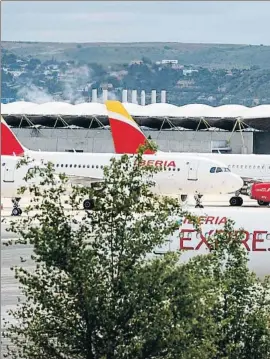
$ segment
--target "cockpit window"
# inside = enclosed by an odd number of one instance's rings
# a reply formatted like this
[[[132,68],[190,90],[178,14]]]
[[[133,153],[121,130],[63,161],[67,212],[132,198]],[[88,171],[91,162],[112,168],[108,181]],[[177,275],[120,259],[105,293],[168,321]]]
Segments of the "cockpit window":
[[[213,167],[210,169],[210,173],[214,173],[225,172],[231,172],[229,168],[221,167]]]

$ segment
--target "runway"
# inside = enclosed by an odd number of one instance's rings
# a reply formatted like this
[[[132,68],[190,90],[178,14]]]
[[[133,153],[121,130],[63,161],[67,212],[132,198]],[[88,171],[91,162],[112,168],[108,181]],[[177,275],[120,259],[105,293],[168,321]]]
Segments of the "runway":
[[[7,240],[16,238],[16,234],[7,231],[11,219],[16,221],[16,217],[10,216],[11,208],[10,201],[2,201],[4,208],[1,212],[1,265],[2,269],[1,276],[1,291],[2,295],[1,308],[1,323],[7,312],[7,310],[15,308],[17,303],[17,297],[21,295],[19,290],[17,281],[14,278],[14,274],[9,268],[15,265],[20,265],[30,270],[35,267],[30,258],[32,251],[31,246],[19,245],[6,247],[4,244]],[[265,218],[269,218],[270,212],[270,208],[261,207],[254,201],[244,198],[244,205],[241,207],[230,207],[228,204],[229,197],[221,197],[204,198],[204,209],[194,209],[194,203],[188,204],[183,208],[204,217],[206,213],[211,212],[212,214],[220,217],[224,216],[233,218],[234,216],[245,219],[246,218],[249,223],[251,218],[256,227],[257,221],[260,230],[261,223],[265,223],[266,229],[270,234],[270,221],[265,220]],[[24,263],[20,262],[20,257],[26,258],[28,260]],[[27,203],[22,202],[21,207],[24,208]],[[268,251],[265,255],[270,255]],[[242,220],[240,224],[242,226]],[[83,216],[84,211],[82,211]]]

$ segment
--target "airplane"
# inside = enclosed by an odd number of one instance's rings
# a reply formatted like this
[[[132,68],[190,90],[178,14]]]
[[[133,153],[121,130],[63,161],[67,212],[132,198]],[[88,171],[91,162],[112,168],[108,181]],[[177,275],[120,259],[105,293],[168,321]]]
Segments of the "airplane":
[[[75,183],[87,186],[91,186],[95,183],[102,182],[104,166],[109,166],[111,158],[119,158],[123,155],[112,153],[78,153],[35,151],[30,150],[24,147],[17,138],[3,119],[1,119],[1,182],[2,196],[12,198],[13,206],[12,215],[20,215],[22,212],[19,206],[20,197],[14,197],[15,190],[22,185],[23,178],[25,174],[34,164],[30,164],[16,168],[16,163],[22,156],[26,156],[40,164],[47,162],[52,162],[54,166],[56,173],[65,173],[71,184]],[[148,154],[143,156],[143,165],[161,166],[162,170],[152,175],[156,185],[153,191],[161,195],[179,195],[186,196],[191,194],[195,196],[196,200],[196,207],[203,208],[201,200],[203,194],[222,194],[236,191],[243,186],[243,180],[238,176],[232,173],[222,162],[206,159],[202,157],[198,158],[190,155],[186,156],[166,153],[162,154]],[[94,206],[92,198],[84,200],[83,205],[83,209],[90,209]]]
[[[190,213],[196,216],[200,225],[200,232],[185,215],[178,219],[179,227],[173,234],[168,236],[167,241],[163,244],[155,249],[154,254],[157,256],[163,255],[168,252],[181,250],[180,262],[184,263],[197,255],[203,255],[209,253],[209,237],[214,236],[216,232],[224,230],[224,226],[228,219],[232,219],[235,223],[233,227],[236,232],[240,230],[243,234],[241,242],[243,249],[247,251],[249,260],[247,264],[250,270],[255,272],[260,279],[270,274],[269,260],[270,240],[270,224],[268,211],[262,210],[256,211],[249,208],[231,208],[217,207],[219,208],[195,209],[190,209]]]
[[[225,154],[203,153],[192,153],[192,156],[207,158],[213,160],[222,161],[231,172],[240,176],[243,180],[244,184],[241,189],[237,190],[234,196],[229,200],[231,206],[241,206],[243,203],[243,199],[240,194],[249,196],[250,198],[257,199],[259,206],[266,206],[270,204],[270,155],[238,154]],[[120,102],[116,101],[108,100],[105,104],[107,108],[111,131],[114,145],[115,153],[120,154],[128,153],[133,155],[137,151],[140,145],[145,144],[147,138],[135,121]],[[179,152],[173,152],[169,154],[173,154],[184,156],[191,155],[191,153]],[[259,188],[258,183],[263,183],[265,188],[264,195],[260,195],[261,188]],[[160,154],[165,152],[159,151],[150,151],[151,155],[155,153]],[[115,108],[121,108],[121,113]]]

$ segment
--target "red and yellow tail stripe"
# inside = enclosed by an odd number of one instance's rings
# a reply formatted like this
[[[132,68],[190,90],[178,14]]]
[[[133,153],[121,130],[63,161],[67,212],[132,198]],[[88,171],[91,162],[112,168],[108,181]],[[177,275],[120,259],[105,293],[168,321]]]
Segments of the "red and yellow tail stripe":
[[[10,156],[21,156],[24,154],[25,150],[19,141],[9,127],[5,120],[4,120],[1,115],[1,155]]]
[[[140,145],[144,145],[146,143],[147,139],[137,124],[121,103],[118,101],[107,100],[105,104],[107,108],[110,125],[114,144],[115,152],[119,154],[135,154],[137,151]],[[144,154],[151,154],[155,153],[154,151],[148,150]]]

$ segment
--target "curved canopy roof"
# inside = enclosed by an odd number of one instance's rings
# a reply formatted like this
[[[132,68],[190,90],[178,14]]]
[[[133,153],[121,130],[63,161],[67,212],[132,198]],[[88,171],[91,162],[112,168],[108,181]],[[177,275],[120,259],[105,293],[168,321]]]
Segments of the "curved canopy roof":
[[[154,128],[158,128],[160,123],[166,118],[169,118],[172,124],[193,129],[197,129],[203,119],[209,122],[209,126],[213,126],[218,128],[229,129],[233,127],[236,120],[242,121],[243,126],[249,126],[261,130],[270,130],[270,105],[263,105],[252,107],[247,107],[240,105],[232,104],[214,107],[203,104],[190,104],[182,106],[177,106],[165,103],[157,103],[144,106],[132,103],[123,103],[130,114],[134,116],[140,124]],[[64,102],[49,102],[41,104],[37,104],[30,102],[19,101],[6,104],[1,104],[1,113],[6,118],[8,123],[13,118],[24,115],[30,117],[33,124],[46,124],[45,117],[51,117],[62,116],[68,118],[67,123],[75,125],[80,125],[84,127],[82,117],[107,117],[106,106],[100,103],[82,103],[74,105]]]

